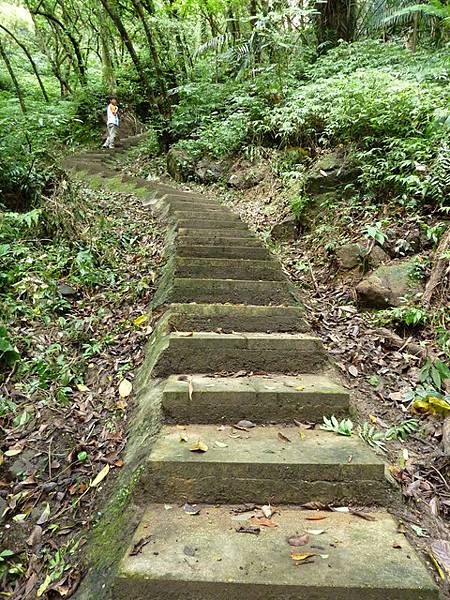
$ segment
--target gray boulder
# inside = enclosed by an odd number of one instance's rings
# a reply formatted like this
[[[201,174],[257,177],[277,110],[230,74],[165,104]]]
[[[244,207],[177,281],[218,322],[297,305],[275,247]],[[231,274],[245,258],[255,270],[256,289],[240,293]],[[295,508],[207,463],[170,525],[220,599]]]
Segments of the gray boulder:
[[[227,161],[214,159],[207,157],[203,157],[197,164],[195,168],[195,175],[198,180],[203,183],[213,183],[221,180],[225,177],[227,172],[229,169],[229,165]]]
[[[288,216],[279,223],[274,226],[271,231],[271,238],[276,241],[286,241],[298,238],[299,232],[299,224],[294,216]]]
[[[393,261],[390,263],[379,267],[360,282],[356,288],[357,296],[360,304],[368,308],[375,308],[380,309],[398,306],[402,303],[402,298],[414,296],[422,291],[422,286],[411,278],[411,274],[413,266],[412,260],[405,260]]]
[[[317,194],[331,190],[339,186],[353,181],[359,174],[359,169],[352,164],[343,150],[337,150],[319,158],[313,165],[309,171],[305,191],[310,194]]]
[[[186,181],[193,174],[194,166],[192,159],[184,150],[176,148],[170,148],[166,156],[167,169],[170,175],[177,181]]]

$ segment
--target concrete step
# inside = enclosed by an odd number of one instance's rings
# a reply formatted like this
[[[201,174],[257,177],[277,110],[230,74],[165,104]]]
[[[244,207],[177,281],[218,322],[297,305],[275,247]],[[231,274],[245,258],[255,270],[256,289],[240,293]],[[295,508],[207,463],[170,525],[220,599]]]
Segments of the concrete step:
[[[247,225],[238,219],[234,218],[230,215],[228,218],[204,219],[200,219],[194,216],[187,219],[185,218],[177,218],[176,221],[179,228],[182,229],[209,230],[235,230],[233,231],[243,230],[248,231]]]
[[[172,213],[179,211],[186,212],[191,211],[195,212],[205,210],[212,213],[219,214],[226,212],[230,215],[230,211],[217,203],[210,202],[206,204],[200,204],[195,201],[188,201],[176,199],[172,200],[168,197],[169,212]]]
[[[187,373],[209,373],[246,371],[276,373],[321,373],[328,364],[328,359],[320,339],[306,334],[292,334],[274,333],[270,334],[254,333],[239,333],[229,334],[210,332],[191,332],[190,336],[182,332],[173,332],[168,335],[167,346],[159,357],[155,370],[156,374],[164,376]]]
[[[169,377],[165,386],[162,401],[166,422],[189,423],[217,423],[222,422],[232,424],[244,419],[257,423],[286,423],[295,420],[313,422],[322,422],[323,416],[335,415],[337,418],[347,416],[349,409],[349,392],[326,377],[317,375],[285,376],[278,375],[233,377],[210,377],[202,375],[176,375]]]
[[[255,247],[235,246],[193,245],[181,245],[179,244],[176,249],[177,256],[184,257],[213,258],[240,258],[250,260],[259,260],[270,259],[272,256],[267,249]]]
[[[263,305],[294,305],[298,302],[294,289],[288,281],[252,281],[225,279],[174,278],[170,294],[169,301],[175,303],[221,303]]]
[[[169,317],[170,329],[174,331],[207,331],[231,333],[236,332],[291,332],[304,333],[308,331],[308,326],[304,318],[304,308],[300,306],[279,307],[242,305],[212,304],[172,304],[169,311]]]
[[[139,491],[144,501],[155,502],[225,503],[298,504],[319,501],[327,505],[344,505],[351,503],[367,505],[384,503],[386,496],[386,485],[383,461],[358,436],[346,437],[319,430],[301,430],[297,427],[257,426],[247,431],[240,431],[228,426],[206,425],[186,425],[182,431],[176,426],[164,426],[150,453],[144,469]],[[194,452],[189,449],[199,440],[208,446],[207,452]],[[280,432],[290,440],[280,439]]]
[[[198,245],[219,246],[246,247],[250,246],[263,248],[262,242],[249,232],[244,230],[236,232],[232,230],[228,231],[206,230],[200,231],[185,230],[178,231],[177,242],[178,245]]]
[[[170,294],[169,301],[175,303],[221,303],[261,305],[294,305],[298,303],[293,286],[288,281],[252,281],[225,279],[180,278],[174,278]]]
[[[253,260],[221,258],[184,258],[179,256],[175,259],[174,266],[174,271],[175,277],[186,278],[209,279],[222,279],[245,280],[249,281],[253,280],[258,281],[266,280],[273,281],[283,281],[287,280],[286,275],[284,274],[278,261],[274,259],[264,260]]]
[[[168,210],[177,220],[205,220],[203,219],[211,220],[226,219],[224,220],[242,223],[238,216],[234,215],[228,210],[220,208],[213,208],[201,206],[196,206],[198,207],[187,210],[183,209]]]
[[[116,575],[113,598],[117,600],[266,600],[438,600],[438,591],[429,574],[404,535],[398,533],[396,521],[386,512],[374,512],[374,521],[367,521],[350,514],[324,512],[324,519],[316,523],[308,520],[312,513],[293,508],[285,509],[271,518],[277,527],[262,527],[259,536],[236,532],[240,526],[252,526],[248,518],[255,513],[239,514],[239,509],[231,506],[216,507],[204,506],[199,514],[194,516],[185,513],[182,507],[173,506],[170,510],[161,505],[149,505]],[[324,530],[321,535],[309,535],[309,544],[300,548],[291,548],[286,539],[312,529]],[[131,548],[142,539],[150,540],[136,556],[130,556]],[[299,554],[312,553],[311,558],[297,563],[290,557],[293,550]]]

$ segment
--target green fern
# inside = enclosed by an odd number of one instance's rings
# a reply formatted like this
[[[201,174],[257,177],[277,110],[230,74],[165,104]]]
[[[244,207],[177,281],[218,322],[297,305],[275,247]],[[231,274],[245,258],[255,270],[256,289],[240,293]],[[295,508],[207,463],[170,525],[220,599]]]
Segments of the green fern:
[[[353,422],[349,419],[344,419],[340,421],[333,415],[331,418],[323,417],[324,424],[320,426],[320,429],[333,432],[337,434],[347,436],[351,436],[353,432]]]
[[[387,430],[385,434],[385,440],[392,440],[397,439],[404,440],[411,434],[417,431],[418,425],[419,424],[418,420],[413,418],[414,419],[408,419],[402,422],[402,423]]]
[[[374,426],[367,422],[364,422],[359,428],[358,434],[361,439],[367,443],[372,447],[377,448],[383,451],[386,451],[385,444],[385,434],[376,430]]]

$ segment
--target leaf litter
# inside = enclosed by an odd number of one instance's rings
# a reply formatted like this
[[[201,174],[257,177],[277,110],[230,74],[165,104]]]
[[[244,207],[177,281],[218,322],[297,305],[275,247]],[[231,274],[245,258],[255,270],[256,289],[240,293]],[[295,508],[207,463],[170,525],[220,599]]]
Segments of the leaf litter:
[[[46,389],[31,384],[32,375],[18,377],[15,371],[0,376],[0,395],[12,410],[0,416],[0,428],[3,436],[0,453],[0,509],[4,515],[2,541],[5,562],[17,575],[2,581],[4,594],[24,599],[48,596],[69,598],[78,587],[83,571],[83,546],[97,516],[98,507],[104,502],[105,491],[100,492],[113,473],[124,466],[122,454],[126,441],[126,414],[132,393],[133,373],[144,359],[144,348],[151,325],[144,315],[155,290],[154,275],[163,264],[163,238],[150,214],[133,195],[80,188],[77,194],[89,216],[90,227],[78,235],[94,235],[99,212],[107,225],[107,254],[102,260],[101,277],[114,277],[114,288],[104,281],[79,280],[76,296],[67,301],[63,319],[52,319],[46,324],[35,315],[11,325],[10,332],[17,340],[33,339],[33,347],[22,352],[30,358],[29,366],[40,359],[44,368],[52,368],[51,357],[45,358],[47,348],[54,348],[71,381],[62,385],[56,376]],[[58,552],[64,557],[60,574],[52,572],[51,559]],[[28,298],[33,301],[32,290],[22,301],[26,311]],[[153,277],[146,278],[151,265]],[[19,523],[17,519],[21,514],[27,517]]]

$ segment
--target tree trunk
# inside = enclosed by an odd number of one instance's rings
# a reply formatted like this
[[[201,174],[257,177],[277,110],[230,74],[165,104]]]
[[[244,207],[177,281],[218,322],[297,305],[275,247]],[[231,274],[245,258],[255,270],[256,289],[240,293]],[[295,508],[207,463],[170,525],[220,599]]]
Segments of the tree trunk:
[[[25,45],[8,29],[4,25],[0,24],[0,28],[4,30],[15,42],[22,50],[24,52],[28,59],[35,75],[44,98],[47,103],[49,103],[49,98],[41,78],[37,68],[37,66],[33,58]]]
[[[10,76],[14,86],[19,102],[22,113],[26,114],[26,106],[24,101],[24,97],[18,81],[16,77],[10,61],[0,38],[0,56],[3,60],[5,64],[7,70]]]
[[[136,68],[139,77],[146,90],[149,91],[150,86],[146,77],[139,58],[129,35],[119,16],[110,4],[108,0],[100,0],[101,3],[117,29],[123,42],[127,49],[131,59]]]
[[[77,41],[65,25],[60,21],[54,15],[38,10],[34,11],[35,16],[36,15],[42,16],[59,27],[60,27],[71,43],[75,54],[78,73],[79,75],[80,82],[83,86],[87,85],[87,79],[86,70],[79,45]]]
[[[317,32],[319,45],[327,44],[328,45],[336,45],[339,40],[352,41],[355,32],[356,20],[356,0],[329,0],[326,2],[316,2],[315,7],[319,14],[317,18]]]
[[[450,252],[450,226],[442,237],[436,250],[434,258],[435,260],[431,273],[422,298],[422,301],[425,306],[429,306],[438,288],[441,288],[444,294],[449,287],[450,277],[450,259],[448,256]]]

